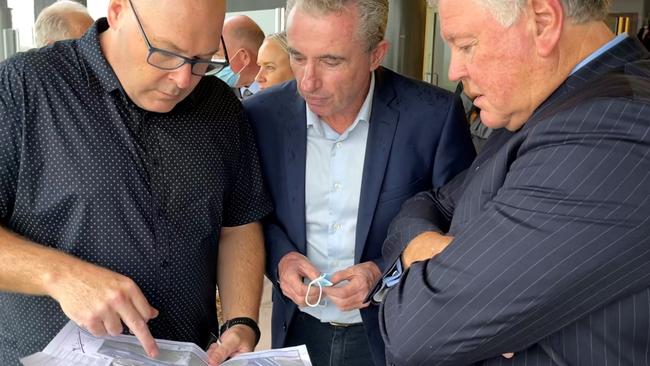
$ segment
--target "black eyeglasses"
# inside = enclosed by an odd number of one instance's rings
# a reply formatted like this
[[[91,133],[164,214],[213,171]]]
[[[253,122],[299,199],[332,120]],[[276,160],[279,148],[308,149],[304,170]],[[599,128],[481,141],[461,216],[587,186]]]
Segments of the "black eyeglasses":
[[[191,73],[197,76],[214,75],[229,65],[227,52],[222,36],[221,41],[223,47],[225,60],[210,60],[212,61],[188,58],[173,52],[153,47],[147,37],[140,20],[131,0],[129,0],[129,3],[144,39],[148,50],[147,62],[154,67],[164,70],[174,70],[179,68],[186,64],[191,64]]]

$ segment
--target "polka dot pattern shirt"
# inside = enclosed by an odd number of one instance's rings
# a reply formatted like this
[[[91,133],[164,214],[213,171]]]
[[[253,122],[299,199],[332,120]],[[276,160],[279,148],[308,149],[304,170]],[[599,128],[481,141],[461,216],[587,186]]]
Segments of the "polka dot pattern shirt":
[[[263,185],[254,138],[237,99],[225,84],[213,77],[205,77],[191,94],[170,113],[160,114],[144,111],[130,101],[101,52],[97,35],[108,28],[106,20],[101,18],[81,40],[60,42],[52,46],[18,55],[0,65],[0,224],[38,243],[60,250],[128,276],[138,284],[151,304],[160,311],[160,315],[149,323],[154,337],[194,342],[203,347],[216,326],[215,293],[218,235],[222,226],[236,226],[257,221],[271,211],[271,205]],[[0,292],[0,365],[17,364],[18,358],[41,350],[67,321],[58,304],[50,298]]]

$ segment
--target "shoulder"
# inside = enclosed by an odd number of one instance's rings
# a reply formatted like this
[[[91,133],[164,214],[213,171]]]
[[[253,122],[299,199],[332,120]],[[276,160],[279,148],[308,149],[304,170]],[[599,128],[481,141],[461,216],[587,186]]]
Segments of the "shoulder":
[[[441,104],[448,107],[456,98],[453,93],[434,85],[402,75],[384,67],[380,67],[376,73],[376,90],[381,92],[383,88],[393,88],[395,95],[400,101],[400,103],[405,103],[410,106],[428,107],[434,107],[439,108]]]
[[[75,43],[72,41],[62,41],[42,48],[38,48],[19,53],[6,61],[2,68],[8,68],[27,75],[32,75],[36,78],[47,78],[50,76],[55,76],[63,73],[69,70],[80,70],[81,66]]]
[[[295,79],[290,81],[286,82],[258,92],[253,96],[244,100],[243,105],[247,112],[252,111],[275,109],[281,110],[287,107],[287,104],[295,102],[298,99],[302,100],[302,98],[297,91]]]
[[[243,101],[244,112],[255,129],[257,125],[272,125],[277,121],[284,120],[293,115],[298,105],[305,103],[296,88],[296,82],[293,80],[288,82],[260,91],[253,96]]]

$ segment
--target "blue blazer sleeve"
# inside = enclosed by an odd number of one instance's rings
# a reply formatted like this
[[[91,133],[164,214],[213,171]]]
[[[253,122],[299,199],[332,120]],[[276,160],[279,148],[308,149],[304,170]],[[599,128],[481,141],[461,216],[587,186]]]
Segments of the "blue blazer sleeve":
[[[467,190],[456,204],[450,232],[455,238],[448,248],[430,260],[413,264],[396,287],[389,291],[380,311],[380,321],[388,352],[394,356],[397,364],[422,365],[461,365],[496,357],[503,353],[524,350],[596,310],[650,287],[650,160],[648,154],[650,143],[650,125],[642,103],[611,98],[596,100],[552,116],[532,127],[523,140],[516,140],[499,152],[512,157],[507,164],[482,164],[472,179],[482,180],[479,189]],[[454,189],[445,187],[436,194],[422,194],[405,205],[396,225],[413,226],[443,231],[453,205],[447,206],[444,193]],[[492,192],[493,196],[479,206],[462,205]],[[491,178],[503,175],[502,183]],[[475,213],[459,212],[462,206],[464,211],[479,210]]]

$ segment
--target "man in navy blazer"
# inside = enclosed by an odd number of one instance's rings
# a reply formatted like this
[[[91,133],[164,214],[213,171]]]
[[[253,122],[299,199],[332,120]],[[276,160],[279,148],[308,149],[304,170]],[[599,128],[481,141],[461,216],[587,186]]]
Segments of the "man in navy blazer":
[[[297,80],[264,91],[243,103],[257,138],[263,171],[275,206],[275,213],[265,224],[268,276],[274,284],[272,328],[273,348],[306,343],[314,365],[385,365],[384,346],[379,332],[376,306],[369,306],[363,301],[383,269],[381,248],[389,224],[404,200],[421,190],[440,186],[471,164],[474,152],[460,102],[450,93],[428,84],[407,78],[379,66],[388,46],[383,40],[388,10],[388,0],[351,0],[339,9],[322,8],[324,2],[310,1],[289,2],[287,33],[292,67]],[[370,22],[371,35],[359,33],[362,22]],[[328,274],[319,290],[316,280],[324,273]],[[324,287],[327,279],[335,286]]]
[[[558,0],[506,1],[487,4],[481,0],[440,0],[441,32],[452,48],[450,79],[461,79],[481,112],[481,118],[488,127],[497,128],[470,168],[442,188],[422,193],[407,201],[391,226],[384,250],[387,263],[399,257],[404,270],[400,283],[387,291],[380,313],[383,335],[394,365],[649,365],[650,352],[650,56],[637,39],[622,35],[615,37],[603,21],[607,14],[607,1],[564,1]]]

